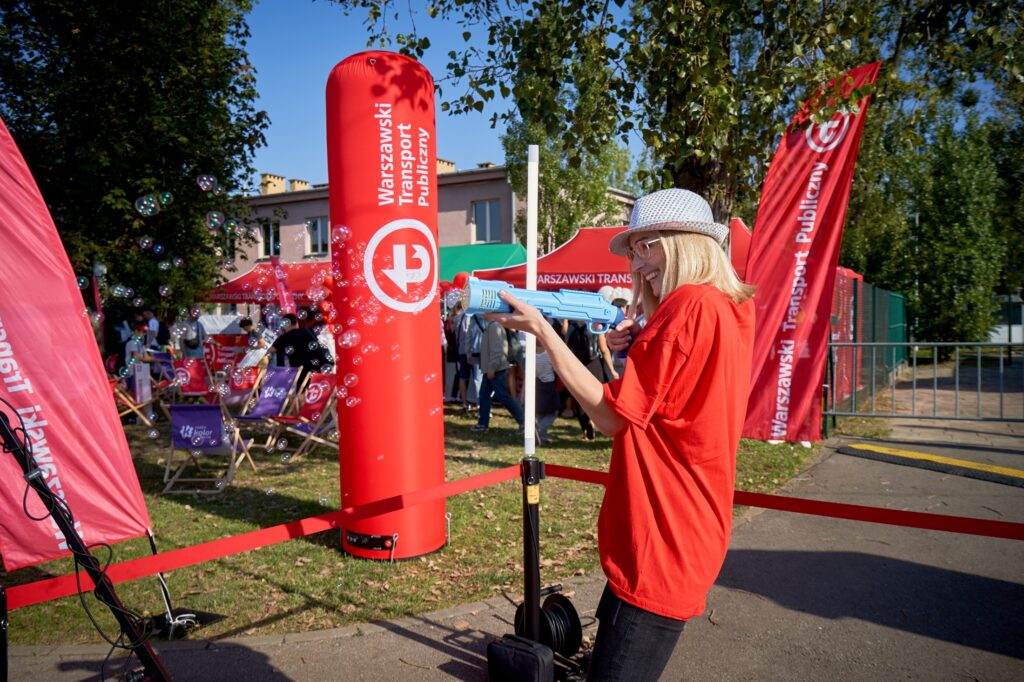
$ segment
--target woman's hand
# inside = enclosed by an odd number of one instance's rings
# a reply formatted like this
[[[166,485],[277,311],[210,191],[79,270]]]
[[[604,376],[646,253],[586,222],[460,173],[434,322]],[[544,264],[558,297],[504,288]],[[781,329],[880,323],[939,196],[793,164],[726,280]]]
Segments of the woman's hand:
[[[504,313],[486,313],[482,316],[489,321],[496,321],[504,327],[519,331],[530,333],[536,336],[540,335],[545,326],[550,326],[538,309],[517,299],[505,290],[500,290],[498,296],[512,308],[512,312]]]
[[[610,350],[617,353],[628,349],[632,342],[634,333],[637,332],[635,320],[628,318],[621,322],[613,329],[609,330],[605,336],[605,340]]]

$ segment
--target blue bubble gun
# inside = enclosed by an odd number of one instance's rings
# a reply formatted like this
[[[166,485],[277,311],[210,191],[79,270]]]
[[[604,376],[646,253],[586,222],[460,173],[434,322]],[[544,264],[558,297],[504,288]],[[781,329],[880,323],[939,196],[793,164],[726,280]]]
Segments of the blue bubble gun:
[[[537,308],[547,317],[588,322],[591,333],[602,334],[624,319],[623,312],[598,293],[564,290],[556,292],[527,290],[513,287],[506,282],[485,280],[469,277],[464,287],[462,300],[467,313],[510,312],[511,307],[499,297],[499,292],[505,290],[518,299]]]

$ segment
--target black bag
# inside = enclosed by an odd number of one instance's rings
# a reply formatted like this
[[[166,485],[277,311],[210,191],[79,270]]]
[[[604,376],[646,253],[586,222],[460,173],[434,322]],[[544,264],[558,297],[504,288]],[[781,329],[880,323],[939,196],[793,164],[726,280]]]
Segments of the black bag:
[[[586,365],[590,363],[595,357],[593,350],[594,343],[593,336],[586,323],[578,322],[571,322],[567,342],[569,348],[580,362]]]
[[[523,350],[521,342],[516,331],[505,328],[507,343],[507,360],[509,364],[519,364]]]
[[[554,655],[552,649],[545,645],[516,635],[504,635],[501,639],[490,642],[487,649],[488,675],[490,682],[552,682],[554,678]]]

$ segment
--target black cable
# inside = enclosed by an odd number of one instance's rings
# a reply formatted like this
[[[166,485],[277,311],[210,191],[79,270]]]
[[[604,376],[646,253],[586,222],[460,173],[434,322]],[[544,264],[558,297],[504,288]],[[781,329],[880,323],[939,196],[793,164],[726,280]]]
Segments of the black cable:
[[[107,543],[96,543],[86,546],[86,552],[77,551],[70,543],[68,547],[73,559],[77,592],[82,607],[95,630],[111,647],[103,663],[100,676],[105,680],[105,667],[115,649],[129,649],[134,655],[134,648],[148,641],[153,636],[152,625],[139,613],[116,604],[104,603],[107,607],[128,617],[135,625],[140,634],[138,641],[124,642],[126,634],[123,628],[116,640],[109,637],[97,621],[86,602],[85,595],[81,582],[81,569],[89,562],[101,563],[92,552],[93,547],[101,547],[107,549],[107,557],[99,571],[100,579],[108,579],[106,573],[113,559],[113,548]],[[45,491],[36,491],[48,513],[40,517],[33,516],[28,507],[29,492],[33,488],[27,479],[22,504],[23,510],[28,518],[37,522],[44,521],[57,513],[68,522],[70,529],[75,527],[74,515],[66,501],[44,485]],[[35,461],[32,442],[27,433],[23,418],[13,406],[4,398],[0,397],[0,402],[8,408],[18,421],[18,428],[10,427],[10,431],[27,454],[27,458],[35,467],[25,476],[42,476],[42,470]],[[11,452],[4,442],[3,452]],[[131,661],[131,654],[126,660]]]

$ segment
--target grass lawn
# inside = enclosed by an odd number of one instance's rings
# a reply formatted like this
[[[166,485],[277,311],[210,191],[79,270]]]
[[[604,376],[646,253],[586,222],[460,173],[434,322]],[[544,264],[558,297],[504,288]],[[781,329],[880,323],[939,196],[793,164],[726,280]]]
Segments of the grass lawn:
[[[522,592],[522,524],[520,483],[514,480],[449,498],[451,543],[433,554],[392,564],[349,557],[340,551],[339,531],[329,531],[173,571],[166,576],[175,606],[225,615],[225,619],[193,633],[193,637],[217,638],[323,629],[429,611],[504,594],[514,598]],[[253,450],[259,472],[242,465],[234,483],[218,495],[159,495],[169,436],[166,422],[155,433],[141,426],[125,426],[160,551],[167,551],[311,516],[340,507],[338,453],[323,447],[306,457],[284,461],[279,453]],[[596,485],[550,478],[541,485],[540,531],[543,585],[599,570],[596,548],[596,520],[603,489]],[[483,436],[469,431],[476,418],[447,407],[445,417],[447,480],[456,480],[518,463],[523,446],[515,434],[515,424],[502,410],[492,417],[492,429]],[[101,641],[76,596],[11,611],[9,637],[12,644],[97,643]],[[799,471],[817,450],[743,440],[738,457],[737,488],[769,493]],[[555,443],[537,453],[545,462],[607,471],[611,442],[607,437],[584,443],[575,419],[558,419],[551,431]],[[159,614],[163,608],[154,577],[116,585],[121,602],[138,613]],[[72,571],[71,559],[63,559],[2,575],[4,586],[18,585]],[[113,561],[118,562],[150,554],[147,540],[135,539],[115,545]],[[107,608],[88,593],[84,600],[108,637],[117,634],[117,627]]]

